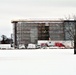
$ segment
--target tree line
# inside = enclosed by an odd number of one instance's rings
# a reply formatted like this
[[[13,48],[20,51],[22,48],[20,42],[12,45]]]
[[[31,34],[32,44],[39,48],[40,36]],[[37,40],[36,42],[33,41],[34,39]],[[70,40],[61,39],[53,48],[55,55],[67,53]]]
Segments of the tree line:
[[[6,35],[3,35],[1,36],[2,40],[0,40],[0,43],[3,44],[10,44],[14,41],[10,38],[7,38]]]

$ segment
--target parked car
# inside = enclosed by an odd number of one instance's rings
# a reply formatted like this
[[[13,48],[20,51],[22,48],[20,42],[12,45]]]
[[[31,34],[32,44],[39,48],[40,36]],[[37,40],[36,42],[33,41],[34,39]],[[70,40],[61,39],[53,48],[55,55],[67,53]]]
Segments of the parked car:
[[[36,44],[28,44],[27,49],[36,49]]]
[[[26,48],[25,45],[21,44],[20,46],[19,44],[19,49],[25,49]]]
[[[39,49],[41,48],[41,45],[37,45],[36,48]]]

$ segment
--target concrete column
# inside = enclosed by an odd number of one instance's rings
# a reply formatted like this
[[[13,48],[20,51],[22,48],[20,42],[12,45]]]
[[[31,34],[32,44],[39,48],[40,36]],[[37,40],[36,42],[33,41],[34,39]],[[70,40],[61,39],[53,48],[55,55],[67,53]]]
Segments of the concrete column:
[[[74,54],[76,54],[76,20],[75,22],[75,31],[74,42]]]
[[[14,25],[14,47],[16,50],[17,46],[17,22],[15,22]]]

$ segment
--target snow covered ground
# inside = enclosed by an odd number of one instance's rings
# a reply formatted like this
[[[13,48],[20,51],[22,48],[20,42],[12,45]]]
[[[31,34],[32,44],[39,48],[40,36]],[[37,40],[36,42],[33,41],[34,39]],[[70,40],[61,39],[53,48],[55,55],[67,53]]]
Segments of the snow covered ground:
[[[33,50],[30,49],[26,50],[0,50],[0,75],[76,75],[76,55],[74,55],[74,50],[72,49],[46,49],[48,50],[44,49],[38,50],[39,49],[34,50],[36,49]]]

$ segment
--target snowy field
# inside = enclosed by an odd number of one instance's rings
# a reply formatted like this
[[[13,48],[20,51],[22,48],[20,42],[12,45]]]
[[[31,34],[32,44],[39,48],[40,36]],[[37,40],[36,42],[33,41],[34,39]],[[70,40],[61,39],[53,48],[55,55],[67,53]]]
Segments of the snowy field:
[[[44,49],[38,50],[39,49],[34,50],[36,49],[32,50],[34,49],[30,50],[0,50],[0,75],[76,75],[76,55],[74,55],[74,50],[72,49],[48,49],[50,50],[46,49],[48,50]]]

